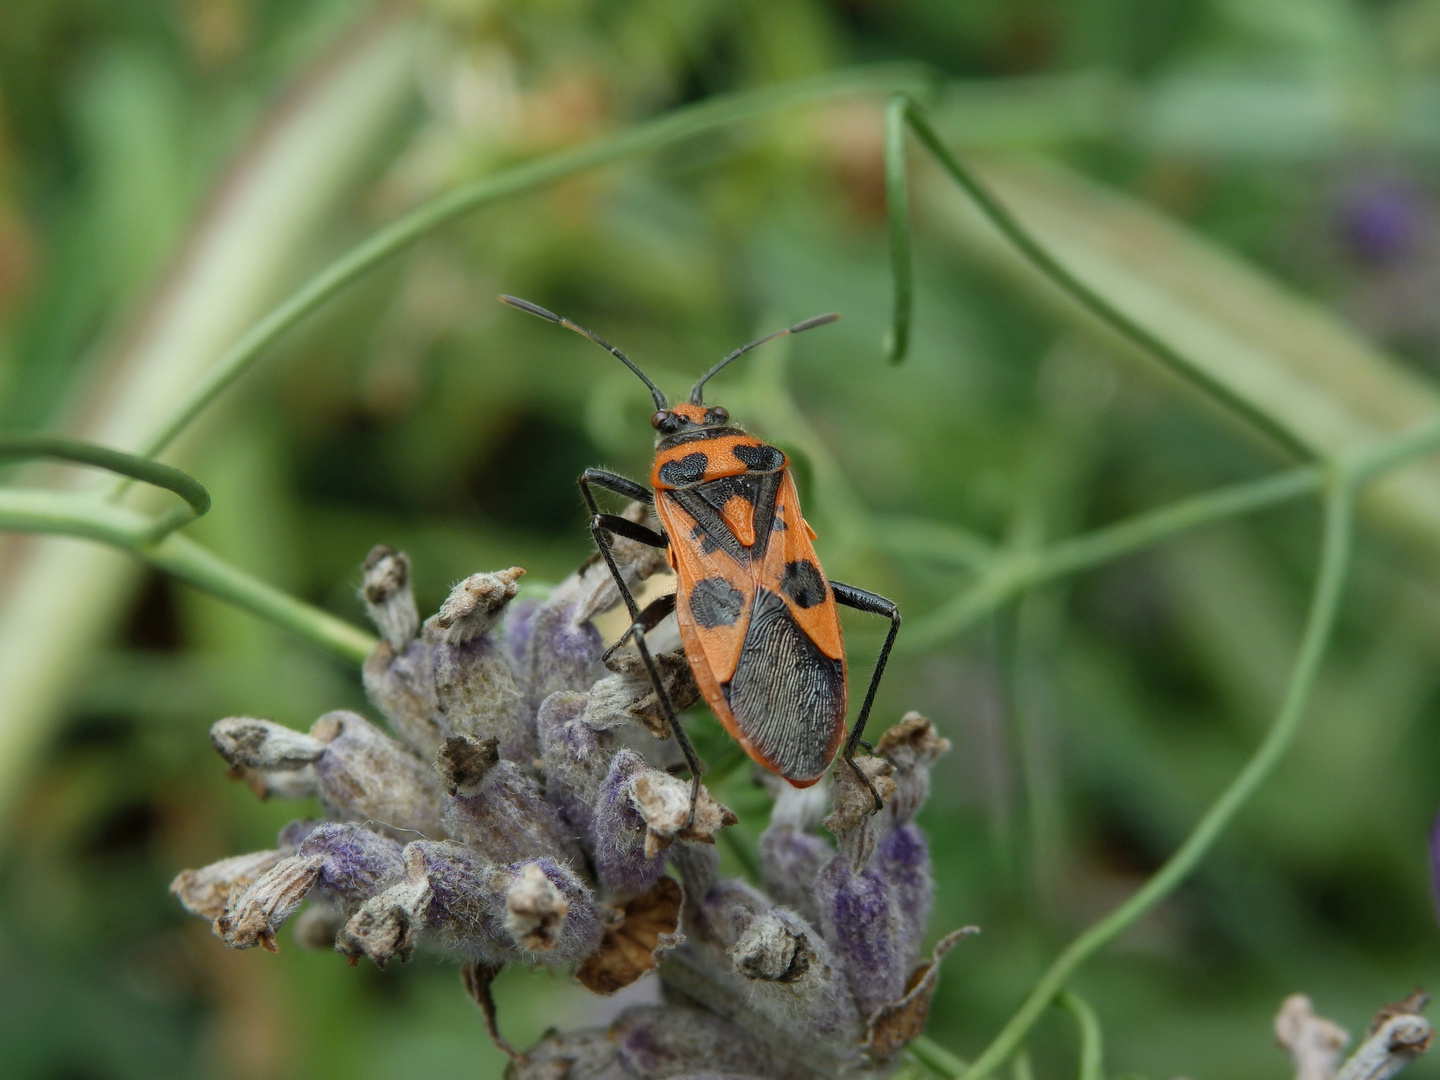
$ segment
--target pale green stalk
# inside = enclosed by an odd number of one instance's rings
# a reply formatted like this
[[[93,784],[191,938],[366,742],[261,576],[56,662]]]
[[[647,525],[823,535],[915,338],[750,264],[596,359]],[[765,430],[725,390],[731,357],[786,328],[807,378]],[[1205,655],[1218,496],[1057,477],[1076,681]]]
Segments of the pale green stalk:
[[[1105,1080],[1103,1065],[1103,1036],[1098,1016],[1085,1000],[1072,990],[1064,990],[1058,995],[1057,1003],[1070,1014],[1076,1022],[1080,1039],[1080,1060],[1077,1080]]]
[[[959,1080],[981,1080],[992,1075],[1022,1044],[1036,1021],[1081,965],[1165,898],[1192,872],[1232,819],[1276,765],[1293,740],[1332,631],[1350,557],[1353,525],[1353,491],[1348,476],[1327,497],[1321,564],[1302,642],[1284,698],[1270,731],[1240,773],[1202,817],[1183,844],[1149,880],[1117,908],[1077,937],[1053,962],[991,1044],[968,1069],[946,1074]]]

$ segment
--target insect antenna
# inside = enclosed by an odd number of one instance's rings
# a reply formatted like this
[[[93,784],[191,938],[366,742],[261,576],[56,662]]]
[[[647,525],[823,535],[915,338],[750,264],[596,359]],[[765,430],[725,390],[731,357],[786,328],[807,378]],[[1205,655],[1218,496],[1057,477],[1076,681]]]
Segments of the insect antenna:
[[[836,321],[841,317],[838,313],[829,313],[810,318],[785,329],[770,333],[735,350],[721,360],[698,380],[691,392],[690,403],[698,405],[703,403],[702,392],[704,384],[732,361],[761,345],[776,338],[809,330]]]
[[[509,295],[502,295],[498,297],[502,303],[554,323],[558,324],[587,338],[609,351],[641,379],[650,390],[657,410],[667,409],[667,402],[665,396],[637,365],[628,358],[621,350],[605,341],[592,332],[531,302]]]

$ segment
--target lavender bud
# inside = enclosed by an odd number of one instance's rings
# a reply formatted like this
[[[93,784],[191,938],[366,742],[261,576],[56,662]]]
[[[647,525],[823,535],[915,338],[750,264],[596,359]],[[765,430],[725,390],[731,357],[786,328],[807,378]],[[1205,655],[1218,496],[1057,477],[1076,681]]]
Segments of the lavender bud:
[[[503,902],[495,883],[508,881],[508,876],[469,848],[454,842],[417,841],[407,846],[405,853],[407,878],[422,875],[429,884],[430,900],[424,911],[412,916],[450,950],[491,965],[502,964],[513,957],[513,943],[495,915]]]
[[[952,748],[949,740],[939,736],[932,724],[917,712],[908,712],[900,723],[885,731],[876,745],[876,754],[890,762],[893,767],[892,777],[896,786],[895,795],[886,801],[896,822],[911,821],[928,798],[931,768],[936,760]]]
[[[685,929],[688,937],[726,950],[733,945],[750,925],[754,917],[772,908],[770,899],[745,882],[718,876],[719,856],[712,847],[684,845],[675,849],[671,857],[672,863],[679,869],[685,888]]]
[[[431,836],[440,833],[440,793],[429,768],[409,750],[354,713],[341,710],[326,714],[313,725],[310,734],[326,745],[326,752],[314,763],[321,799],[334,816],[344,819],[374,821],[397,830],[416,830]]]
[[[515,592],[515,581],[523,571],[514,568],[497,574],[473,574],[454,589],[437,616],[425,624],[424,639],[432,648],[433,682],[437,710],[445,733],[497,739],[500,755],[513,761],[529,761],[536,751],[527,703],[505,653],[488,633]]]
[[[403,871],[402,848],[396,841],[360,825],[328,823],[314,830],[302,843],[297,852],[298,857],[319,857],[319,873],[315,885],[347,908],[362,902],[396,880]]]
[[[883,836],[876,851],[872,865],[877,875],[888,884],[893,898],[900,931],[897,941],[902,955],[907,963],[912,963],[918,958],[925,934],[933,901],[934,889],[927,844],[923,832],[911,821],[897,826]]]
[[[411,874],[411,862],[407,854],[407,875],[402,881],[366,901],[345,924],[335,941],[335,948],[353,959],[365,954],[382,970],[392,958],[407,962],[412,954],[427,911],[434,898],[433,889],[423,871],[423,859],[418,874]]]
[[[905,953],[906,937],[894,900],[885,881],[873,870],[856,870],[842,850],[820,873],[815,890],[824,936],[839,957],[861,1016],[869,1016],[877,1009],[902,997],[910,970],[909,958]]]
[[[731,810],[716,801],[705,786],[701,785],[696,798],[693,823],[690,818],[692,784],[654,769],[647,768],[632,779],[629,786],[629,798],[646,824],[645,849],[646,857],[653,858],[677,839],[686,841],[714,844],[718,830],[739,821]]]
[[[407,644],[417,636],[419,619],[411,585],[411,564],[408,556],[380,543],[370,551],[362,566],[363,582],[359,594],[372,621],[395,653],[403,652]]]
[[[508,869],[504,894],[503,925],[526,961],[533,963],[565,964],[594,953],[604,931],[589,889],[570,870],[545,858]]]
[[[196,870],[186,870],[177,875],[170,885],[170,892],[193,914],[212,921],[222,914],[233,891],[246,888],[258,877],[275,866],[289,854],[287,850],[270,850],[232,857]]]
[[[613,674],[596,682],[590,690],[584,720],[593,727],[605,730],[639,721],[655,738],[668,739],[671,735],[669,724],[649,674],[638,654],[624,652],[614,654],[606,664]],[[653,656],[668,698],[677,714],[700,700],[700,692],[683,652],[666,652]]]
[[[860,1034],[859,1018],[839,966],[820,935],[796,914],[780,907],[756,916],[728,952],[736,973],[742,976],[751,1006],[782,1028],[826,1040],[842,1053],[853,1048]]]
[[[648,851],[646,822],[630,797],[632,781],[649,767],[639,754],[630,750],[621,750],[609,761],[609,769],[593,798],[594,862],[598,881],[606,893],[626,898],[647,891],[664,872],[666,860]]]
[[[584,855],[572,832],[561,819],[557,810],[547,801],[538,783],[513,762],[501,760],[484,774],[473,796],[458,794],[446,802],[444,819],[447,835],[463,842],[496,863],[516,862],[551,855],[577,868],[585,865]]]
[[[813,887],[820,870],[834,855],[833,849],[821,838],[802,831],[794,825],[781,822],[770,826],[760,837],[758,847],[762,880],[767,892],[777,903],[794,909],[812,922],[818,920],[818,908],[814,903]]]
[[[856,870],[868,864],[884,828],[888,823],[888,815],[876,811],[871,785],[887,804],[897,789],[892,777],[893,765],[881,758],[867,756],[854,758],[855,764],[869,780],[869,784],[862,782],[848,763],[842,760],[834,768],[834,809],[825,819],[825,827],[836,837],[839,850]]]
[[[437,753],[436,770],[442,786],[449,795],[473,796],[477,793],[489,770],[499,763],[498,741],[493,737],[482,740],[461,735],[448,738]]]
[[[302,769],[325,753],[326,745],[321,741],[271,721],[246,717],[233,717],[216,722],[210,729],[211,744],[233,768],[245,767],[261,771],[281,771]]]
[[[673,1077],[690,1073],[732,1074],[757,1080],[768,1080],[803,1075],[802,1071],[778,1058],[773,1049],[747,1035],[745,1031],[710,1012],[678,1005],[633,1007],[623,1012],[610,1029],[610,1038],[618,1045],[620,1061],[626,1071],[621,1075],[650,1078]]]
[[[562,582],[549,602],[536,608],[529,620],[530,631],[525,652],[515,664],[514,670],[531,706],[536,707],[551,694],[560,691],[587,691],[605,672],[600,660],[604,647],[598,631],[587,621],[576,621],[574,603],[560,601],[555,598],[565,588]]]
[[[398,654],[385,640],[380,643],[366,660],[362,670],[363,684],[367,695],[383,713],[392,726],[416,751],[427,757],[434,754],[445,734],[440,720],[434,680],[433,646],[419,639],[410,642]]]
[[[526,572],[518,566],[503,571],[473,574],[454,587],[433,620],[438,630],[443,632],[442,642],[449,645],[459,645],[486,634],[495,625],[518,590],[517,581]]]
[[[323,857],[296,855],[282,860],[259,877],[242,892],[234,891],[225,909],[212,923],[213,932],[232,948],[243,949],[259,944],[271,952],[279,952],[274,940],[275,931],[296,911],[318,879]]]
[[[575,834],[588,838],[593,832],[594,806],[600,786],[604,782],[614,750],[615,738],[610,733],[597,731],[581,720],[587,701],[587,695],[560,690],[546,698],[539,708],[536,719],[538,738],[546,780],[545,793],[547,800],[556,807],[563,820]]]

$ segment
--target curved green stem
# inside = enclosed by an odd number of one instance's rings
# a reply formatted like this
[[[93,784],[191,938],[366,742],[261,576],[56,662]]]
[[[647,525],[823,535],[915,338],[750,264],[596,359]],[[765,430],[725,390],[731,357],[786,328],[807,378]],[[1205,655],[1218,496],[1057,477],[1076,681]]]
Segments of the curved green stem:
[[[634,125],[619,134],[514,166],[462,186],[412,210],[330,263],[247,331],[219,359],[142,449],[150,457],[164,449],[198,414],[247,370],[272,342],[352,282],[433,230],[486,204],[588,169],[647,152],[695,135],[787,107],[862,89],[918,88],[931,80],[925,68],[918,65],[888,65],[849,69],[771,87],[732,94],[674,110],[648,122]]]
[[[1077,1080],[1105,1080],[1103,1065],[1103,1035],[1098,1016],[1085,1000],[1072,990],[1064,990],[1057,996],[1057,1003],[1073,1017],[1079,1030],[1080,1042],[1080,1061]]]
[[[1285,695],[1270,731],[1240,773],[1203,816],[1182,845],[1151,878],[1126,901],[1075,939],[1054,961],[992,1043],[968,1069],[956,1075],[962,1080],[980,1080],[991,1075],[1020,1046],[1036,1021],[1083,963],[1165,898],[1189,875],[1239,810],[1278,763],[1294,737],[1332,631],[1350,557],[1353,522],[1353,491],[1349,484],[1341,484],[1329,495],[1326,505],[1322,556],[1304,635]]]
[[[146,563],[270,621],[351,663],[362,664],[376,644],[376,638],[350,623],[295,598],[228,563],[201,546],[178,534],[155,540],[156,520],[131,510],[75,494],[0,488],[0,530],[66,535],[101,542],[125,550]]]
[[[1281,504],[1322,488],[1322,472],[1317,466],[1304,466],[1279,474],[1207,492],[1052,545],[1042,550],[991,554],[980,576],[970,587],[908,627],[904,647],[908,649],[931,647],[966,629],[1018,595],[1065,576],[1121,558],[1185,530]],[[956,560],[973,565],[975,556],[968,544],[956,552]],[[1440,438],[1440,429],[1426,429],[1432,438]]]
[[[1263,409],[1236,393],[1183,353],[1117,308],[1057,260],[1013,215],[993,193],[946,147],[915,101],[902,92],[893,99],[887,118],[886,145],[887,167],[887,197],[892,193],[891,176],[904,177],[903,121],[976,205],[985,218],[1038,270],[1099,319],[1161,361],[1187,381],[1242,416],[1302,459],[1314,458],[1314,452],[1302,440]],[[898,222],[895,210],[891,212],[892,263],[897,271],[892,341],[908,335],[911,303],[908,212],[904,222]],[[905,266],[901,269],[898,261],[903,250]],[[892,360],[901,359],[892,351]]]
[[[208,512],[212,498],[200,482],[178,468],[135,455],[90,443],[50,434],[0,434],[0,458],[27,458],[44,457],[91,465],[171,491],[188,504],[188,510],[179,508],[155,522],[149,535],[150,540],[157,540]]]
[[[911,1041],[906,1048],[909,1053],[933,1072],[946,1077],[955,1077],[961,1075],[966,1067],[963,1061],[927,1037],[922,1035]]]

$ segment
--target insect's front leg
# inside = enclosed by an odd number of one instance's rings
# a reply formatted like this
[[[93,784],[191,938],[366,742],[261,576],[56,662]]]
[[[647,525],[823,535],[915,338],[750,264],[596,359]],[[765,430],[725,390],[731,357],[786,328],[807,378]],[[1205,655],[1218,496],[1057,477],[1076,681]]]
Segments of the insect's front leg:
[[[858,610],[887,617],[892,625],[881,648],[872,677],[860,710],[843,752],[844,759],[871,791],[877,811],[883,808],[883,801],[874,785],[860,770],[853,760],[857,747],[864,745],[862,737],[878,688],[902,621],[897,607],[893,601],[870,592],[832,580],[830,584],[836,602]]]
[[[632,620],[639,618],[640,610],[616,562],[605,533],[622,536],[654,547],[665,548],[669,543],[662,534],[620,516],[600,512],[590,489],[592,485],[619,494],[649,506],[654,501],[650,491],[639,484],[615,473],[591,468],[584,471],[577,482],[591,516],[590,529],[596,545],[611,573]]]

